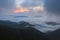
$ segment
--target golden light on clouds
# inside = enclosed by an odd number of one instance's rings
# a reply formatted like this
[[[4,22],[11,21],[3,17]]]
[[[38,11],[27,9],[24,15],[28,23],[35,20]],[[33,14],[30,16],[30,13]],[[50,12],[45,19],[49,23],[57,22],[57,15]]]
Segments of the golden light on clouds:
[[[44,7],[42,6],[35,6],[37,7],[33,7],[33,10],[39,11],[39,10],[43,11],[44,9]]]
[[[34,11],[43,11],[44,9],[44,7],[43,6],[39,6],[29,7],[24,7],[20,4],[19,3],[19,2],[16,4],[16,8],[12,11],[15,13],[27,12]],[[17,0],[19,1],[20,1],[21,0]],[[31,10],[30,11],[30,9],[31,9]]]
[[[21,8],[15,8],[13,12],[16,13],[26,12],[33,11],[43,11],[44,9],[45,8],[41,6],[38,6],[30,8],[33,10],[31,10],[28,8],[19,7]]]
[[[16,8],[15,10],[14,8],[14,13],[17,13],[26,12],[30,11],[26,8]]]
[[[16,0],[16,8],[12,11],[15,13],[27,12],[34,11],[43,11],[44,9],[45,8],[41,5],[42,6],[37,6],[31,7],[33,6],[29,7],[23,7],[22,4],[23,3],[27,0]],[[42,4],[43,4],[43,3],[42,2]],[[30,11],[30,9],[31,9],[31,10]]]

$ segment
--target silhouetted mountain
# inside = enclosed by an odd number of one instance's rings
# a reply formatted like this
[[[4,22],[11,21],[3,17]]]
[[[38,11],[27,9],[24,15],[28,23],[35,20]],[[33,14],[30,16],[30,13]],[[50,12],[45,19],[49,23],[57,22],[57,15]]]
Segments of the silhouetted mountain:
[[[34,28],[30,27],[24,28],[26,29],[22,29],[19,27],[23,27],[27,25],[27,24],[30,25],[32,25],[23,21],[19,23],[7,21],[0,21],[0,40],[49,40],[49,39],[46,34],[41,32]],[[17,25],[18,28],[16,28]]]
[[[24,30],[20,33],[22,33],[22,36],[23,40],[26,40],[24,39],[29,40],[48,40],[48,37],[43,33],[39,31],[34,28],[30,27],[28,27],[28,28]]]
[[[52,40],[60,40],[60,29],[58,29],[48,34],[49,38]]]
[[[18,34],[19,29],[17,32],[17,29],[12,28],[4,24],[0,25],[0,40],[17,40],[19,36],[20,39],[21,37],[20,33]],[[12,25],[12,27],[13,27],[13,26]]]
[[[3,25],[8,27],[12,27],[13,28],[18,26],[19,25],[15,22],[5,21],[0,20],[0,25]]]

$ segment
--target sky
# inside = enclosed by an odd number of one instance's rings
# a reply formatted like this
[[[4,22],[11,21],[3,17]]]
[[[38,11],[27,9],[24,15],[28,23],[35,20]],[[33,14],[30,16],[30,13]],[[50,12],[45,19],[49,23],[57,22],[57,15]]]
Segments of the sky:
[[[45,0],[45,6],[47,10],[47,11],[54,12],[60,12],[60,0]]]
[[[46,22],[53,22],[60,23],[60,0],[44,0],[44,7],[46,14]],[[60,28],[60,25],[58,25],[52,26],[50,25],[45,27],[49,28],[47,30],[49,29],[51,30],[55,29],[55,30]],[[44,29],[44,28],[43,27],[43,29]],[[51,28],[52,29],[50,29],[50,28]]]
[[[19,21],[27,21],[33,24],[34,23],[40,24],[41,22],[46,22],[46,21],[55,21],[55,22],[60,22],[60,15],[59,14],[60,14],[60,0],[0,0],[0,20],[9,20],[9,21],[19,22]],[[60,25],[57,25],[57,27],[55,25],[53,29],[53,26],[49,26],[49,25],[44,28],[42,27],[42,29],[40,29],[44,31],[44,30],[46,31],[46,30],[53,30],[58,28],[60,28],[59,26],[60,26]],[[37,28],[40,28],[40,27],[37,27]],[[43,24],[44,26],[45,24]],[[48,27],[49,26],[49,27]]]
[[[0,20],[7,20],[15,22],[26,21],[33,24],[35,23],[39,23],[45,21],[45,17],[46,19],[45,14],[44,12],[43,14],[43,0],[0,0]]]
[[[46,0],[44,1],[45,7],[45,9],[47,13],[47,17],[48,15],[47,20],[49,20],[59,22],[60,22],[59,19],[60,21],[60,0]]]
[[[14,8],[14,4],[15,6],[14,1],[15,0],[0,0],[0,7],[5,8]]]
[[[41,0],[0,0],[0,20],[6,20],[15,21],[19,21],[20,19],[23,20],[23,21],[32,19],[32,20],[35,19],[33,20],[38,20],[39,19],[40,21],[40,18],[34,18],[36,17],[43,17],[40,15],[46,15],[42,13],[44,12],[42,12],[43,10],[43,1]],[[27,19],[26,17],[22,17],[23,16],[27,16]],[[18,16],[19,16],[21,17],[17,17]],[[40,14],[40,12],[41,12],[41,13]],[[7,16],[8,16],[8,17],[7,18]],[[43,18],[41,18],[41,19],[42,19]],[[24,19],[25,19],[26,20],[24,20]]]

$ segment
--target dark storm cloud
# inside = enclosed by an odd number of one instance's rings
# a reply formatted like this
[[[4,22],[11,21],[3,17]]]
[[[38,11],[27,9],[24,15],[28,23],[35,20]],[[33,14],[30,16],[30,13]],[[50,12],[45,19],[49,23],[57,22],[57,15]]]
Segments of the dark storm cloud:
[[[16,0],[0,0],[0,7],[5,8],[13,8],[14,6],[14,1]]]
[[[60,12],[60,0],[47,0],[43,1],[45,2],[45,8],[48,10],[46,11],[55,12]]]

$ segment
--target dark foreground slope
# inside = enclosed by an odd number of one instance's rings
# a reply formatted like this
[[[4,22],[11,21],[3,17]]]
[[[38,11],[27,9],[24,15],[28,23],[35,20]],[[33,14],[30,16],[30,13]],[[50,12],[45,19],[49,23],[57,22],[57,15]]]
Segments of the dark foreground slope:
[[[48,34],[49,38],[52,40],[60,40],[60,29],[58,29]]]
[[[0,40],[48,40],[47,36],[43,33],[39,31],[34,28],[30,27],[25,28],[27,29],[13,28],[17,26],[18,27],[20,27],[24,24],[22,24],[18,26],[18,24],[13,22],[1,21],[0,22]],[[10,26],[11,26],[11,27],[10,28]]]

